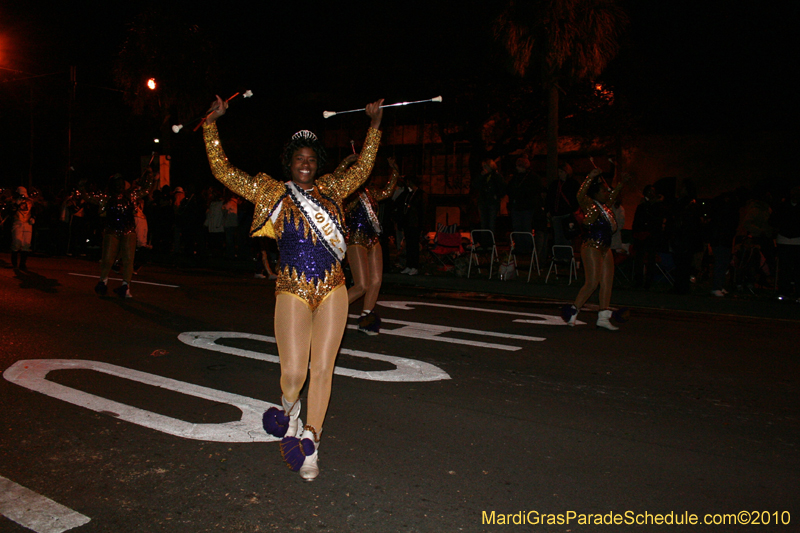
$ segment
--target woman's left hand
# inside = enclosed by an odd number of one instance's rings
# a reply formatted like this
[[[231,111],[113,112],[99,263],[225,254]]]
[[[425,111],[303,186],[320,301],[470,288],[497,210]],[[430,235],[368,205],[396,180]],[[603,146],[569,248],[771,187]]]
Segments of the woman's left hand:
[[[366,105],[366,113],[371,119],[371,127],[374,129],[379,129],[382,118],[383,113],[383,109],[380,107],[385,99],[381,99],[377,101]]]

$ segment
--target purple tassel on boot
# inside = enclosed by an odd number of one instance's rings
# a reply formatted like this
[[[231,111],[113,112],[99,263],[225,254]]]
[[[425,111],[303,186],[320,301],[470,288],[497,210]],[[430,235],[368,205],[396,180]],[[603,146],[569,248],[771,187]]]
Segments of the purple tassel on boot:
[[[275,407],[271,407],[264,413],[262,421],[265,431],[269,434],[275,437],[282,438],[286,435],[289,425],[290,418],[284,411]]]
[[[294,437],[286,437],[281,440],[280,446],[281,454],[291,471],[298,471],[304,463],[306,457],[311,455],[315,452],[316,448],[312,440],[307,438],[301,439]]]

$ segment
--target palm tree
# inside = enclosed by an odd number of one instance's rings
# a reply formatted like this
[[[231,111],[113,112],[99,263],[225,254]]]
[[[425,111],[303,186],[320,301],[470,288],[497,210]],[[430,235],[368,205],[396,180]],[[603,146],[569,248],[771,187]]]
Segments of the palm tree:
[[[627,16],[615,0],[510,0],[506,8],[494,21],[493,28],[495,38],[503,44],[511,59],[513,71],[520,77],[529,75],[533,67],[538,66],[548,100],[547,139],[547,172],[548,182],[556,178],[558,163],[558,119],[559,91],[563,83],[595,79],[616,55],[619,49],[618,38],[628,22]]]

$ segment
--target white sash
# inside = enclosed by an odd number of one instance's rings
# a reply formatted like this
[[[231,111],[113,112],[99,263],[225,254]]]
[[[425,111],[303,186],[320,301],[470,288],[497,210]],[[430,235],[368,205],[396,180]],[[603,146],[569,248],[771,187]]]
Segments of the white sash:
[[[371,202],[366,192],[362,191],[359,195],[359,199],[368,216],[370,222],[374,229],[377,235],[381,233],[381,226],[377,216],[372,207]]]
[[[292,182],[287,182],[287,192],[303,215],[309,227],[313,229],[320,241],[331,254],[339,261],[343,261],[347,248],[344,237],[344,233],[337,220],[320,204],[318,200]],[[273,212],[271,219],[274,226],[281,208],[280,203]]]
[[[615,216],[612,210],[607,206],[601,203],[594,199],[595,204],[599,207],[601,212],[606,220],[610,223],[612,233],[617,232],[617,224]]]

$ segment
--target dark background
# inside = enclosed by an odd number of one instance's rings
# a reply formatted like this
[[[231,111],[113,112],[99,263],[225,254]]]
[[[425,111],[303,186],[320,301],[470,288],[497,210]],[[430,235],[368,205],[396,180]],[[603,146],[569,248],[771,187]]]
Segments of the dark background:
[[[165,122],[166,109],[134,116],[115,84],[111,69],[125,41],[127,27],[142,13],[152,13],[179,24],[196,25],[214,49],[215,66],[205,87],[185,87],[211,101],[215,92],[224,97],[250,88],[255,95],[251,100],[235,99],[224,128],[237,132],[225,146],[244,170],[277,172],[276,156],[284,140],[297,129],[364,128],[365,117],[322,119],[322,110],[352,109],[383,96],[387,103],[444,96],[444,103],[387,110],[384,124],[420,120],[477,125],[505,105],[502,100],[523,97],[543,110],[543,100],[535,79],[520,80],[509,73],[505,51],[492,39],[491,21],[503,7],[504,2],[385,1],[370,5],[351,3],[288,3],[264,2],[211,4],[177,1],[166,8],[157,4],[87,1],[54,5],[3,2],[0,11],[0,111],[4,167],[0,174],[0,187],[28,184],[56,187],[83,177],[105,176],[120,170],[135,173],[141,157],[155,150],[173,155],[173,173],[180,180],[209,178],[199,134],[188,127],[176,136],[168,131],[171,124],[195,118],[174,114]],[[797,18],[798,7],[759,3],[621,1],[630,19],[618,56],[600,77],[635,120],[627,133],[692,134],[739,131],[792,132],[799,114],[790,68],[798,62],[798,48],[789,25]],[[74,66],[77,84],[70,122],[70,66]],[[564,114],[578,89],[569,87],[561,98]],[[152,144],[155,137],[163,139],[160,147]],[[75,170],[66,174],[68,159]],[[195,111],[201,116],[206,104]]]

